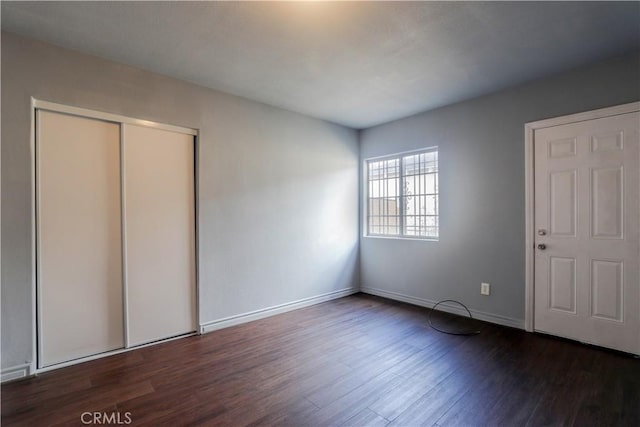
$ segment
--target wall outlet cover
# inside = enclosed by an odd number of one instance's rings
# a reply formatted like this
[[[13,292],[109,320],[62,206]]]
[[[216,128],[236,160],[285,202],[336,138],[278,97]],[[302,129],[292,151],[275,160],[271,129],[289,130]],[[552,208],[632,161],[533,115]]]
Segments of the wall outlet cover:
[[[481,294],[484,295],[490,295],[490,284],[488,283],[482,282],[481,285]]]

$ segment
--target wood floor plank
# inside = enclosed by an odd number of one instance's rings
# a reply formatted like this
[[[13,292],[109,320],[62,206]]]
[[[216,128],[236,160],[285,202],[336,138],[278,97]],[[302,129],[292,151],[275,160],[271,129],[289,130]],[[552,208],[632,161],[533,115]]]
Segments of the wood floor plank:
[[[378,414],[371,410],[366,408],[346,421],[342,426],[349,427],[360,427],[364,426],[371,427],[384,427],[390,422]]]
[[[389,424],[391,426],[406,426],[410,425],[423,426],[431,426],[441,417],[470,386],[462,381],[453,381],[451,382],[441,383],[432,388],[412,404]]]
[[[453,336],[439,333],[428,326],[428,309],[359,294],[203,335],[185,338],[49,372],[36,377],[1,385],[2,426],[82,425],[79,418],[84,411],[130,414],[134,426],[386,426],[466,426],[473,425],[506,426],[572,425],[577,426],[640,426],[640,361],[627,355],[563,340],[481,322],[471,324],[482,332],[475,336]],[[458,328],[470,326],[470,320],[437,311],[432,318],[442,326]]]
[[[373,378],[386,371],[397,362],[407,358],[418,350],[413,347],[406,345],[389,347],[377,352],[367,359],[367,363],[335,381],[311,392],[305,396],[309,400],[320,408],[323,408],[332,402],[347,394]]]
[[[367,407],[372,402],[378,399],[381,395],[392,392],[395,387],[401,382],[401,378],[387,370],[375,377],[368,380],[358,387],[346,394],[335,400],[326,406],[313,413],[311,424],[325,426],[336,426],[341,425]]]

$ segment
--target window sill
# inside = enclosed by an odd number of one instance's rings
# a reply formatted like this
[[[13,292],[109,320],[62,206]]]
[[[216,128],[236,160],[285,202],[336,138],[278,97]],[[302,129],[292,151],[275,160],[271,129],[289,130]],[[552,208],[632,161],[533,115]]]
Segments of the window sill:
[[[398,240],[422,241],[425,242],[439,242],[439,238],[433,238],[427,237],[423,238],[417,237],[413,237],[391,236],[386,236],[368,235],[364,235],[361,237],[375,239]]]

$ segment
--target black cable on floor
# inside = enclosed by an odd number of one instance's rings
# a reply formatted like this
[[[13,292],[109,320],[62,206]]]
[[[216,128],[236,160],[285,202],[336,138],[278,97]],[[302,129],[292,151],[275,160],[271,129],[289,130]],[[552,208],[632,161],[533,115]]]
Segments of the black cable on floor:
[[[443,300],[436,303],[432,308],[429,315],[428,320],[429,325],[434,329],[439,332],[452,335],[473,335],[480,334],[480,330],[468,331],[448,331],[438,328],[432,324],[432,315],[438,305],[447,302],[452,302],[461,305],[466,310],[469,315],[469,319],[473,319],[472,315],[469,309],[462,303],[456,300]]]

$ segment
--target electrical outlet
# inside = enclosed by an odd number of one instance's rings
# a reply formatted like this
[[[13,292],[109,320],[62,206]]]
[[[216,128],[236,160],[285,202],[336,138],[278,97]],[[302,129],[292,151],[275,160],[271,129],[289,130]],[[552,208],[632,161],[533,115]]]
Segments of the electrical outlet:
[[[482,282],[481,285],[481,294],[484,295],[490,295],[490,284],[488,283]]]

